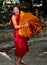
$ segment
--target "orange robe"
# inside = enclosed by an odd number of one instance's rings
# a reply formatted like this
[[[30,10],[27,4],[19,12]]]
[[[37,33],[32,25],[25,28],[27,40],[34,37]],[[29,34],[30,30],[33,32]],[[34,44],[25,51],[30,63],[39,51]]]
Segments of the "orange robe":
[[[22,37],[32,37],[36,34],[37,36],[39,34],[42,28],[43,24],[39,19],[39,18],[30,13],[25,12],[21,11],[20,16],[21,17],[20,20],[19,25],[22,25],[26,23],[26,22],[30,23],[30,26],[24,27],[20,29],[19,30],[19,35]],[[23,18],[22,16],[23,14]],[[34,33],[35,33],[35,34],[34,35]]]

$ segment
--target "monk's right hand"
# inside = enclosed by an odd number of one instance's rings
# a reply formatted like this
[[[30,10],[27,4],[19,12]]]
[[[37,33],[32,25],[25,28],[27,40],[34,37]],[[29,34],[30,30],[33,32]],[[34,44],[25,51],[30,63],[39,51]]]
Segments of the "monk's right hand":
[[[25,26],[29,26],[31,25],[27,22],[23,25]]]

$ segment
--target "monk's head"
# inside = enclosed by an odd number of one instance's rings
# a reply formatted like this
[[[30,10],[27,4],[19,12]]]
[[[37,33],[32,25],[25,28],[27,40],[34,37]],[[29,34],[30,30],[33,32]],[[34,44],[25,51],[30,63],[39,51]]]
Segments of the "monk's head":
[[[13,14],[18,15],[19,15],[19,9],[18,5],[14,5],[13,8]]]

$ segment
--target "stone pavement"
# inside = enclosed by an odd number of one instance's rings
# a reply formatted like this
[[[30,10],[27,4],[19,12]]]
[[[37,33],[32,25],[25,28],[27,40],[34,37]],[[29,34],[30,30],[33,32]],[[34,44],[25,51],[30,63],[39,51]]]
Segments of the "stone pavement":
[[[27,53],[26,57],[23,58],[25,62],[29,65],[47,65],[47,37],[42,37],[44,38],[33,38],[28,42],[29,46],[29,51],[30,49],[29,53]],[[14,48],[10,50],[7,52],[2,52],[4,51],[1,52],[0,50],[0,65],[15,65],[15,59],[14,52]],[[11,46],[13,43],[13,41],[10,42],[12,42]],[[20,62],[19,65],[21,65]],[[34,40],[34,41],[33,42],[33,40]],[[0,46],[0,48],[1,48],[1,47]],[[3,48],[3,47],[2,46],[2,48]]]
[[[3,53],[5,52],[0,52],[0,65],[14,65],[11,61],[9,57],[8,59],[9,55],[7,58],[7,54]]]

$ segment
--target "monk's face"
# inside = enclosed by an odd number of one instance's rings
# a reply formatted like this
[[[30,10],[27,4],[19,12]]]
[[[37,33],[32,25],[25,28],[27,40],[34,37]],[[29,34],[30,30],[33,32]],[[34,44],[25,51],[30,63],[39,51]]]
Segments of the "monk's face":
[[[13,11],[15,15],[19,15],[19,11],[18,7],[15,7],[14,6]]]

